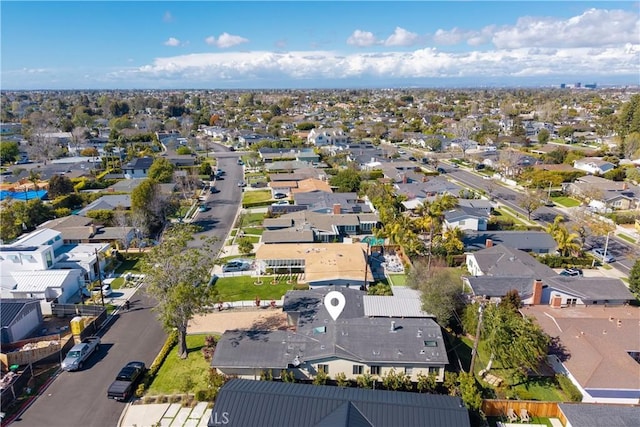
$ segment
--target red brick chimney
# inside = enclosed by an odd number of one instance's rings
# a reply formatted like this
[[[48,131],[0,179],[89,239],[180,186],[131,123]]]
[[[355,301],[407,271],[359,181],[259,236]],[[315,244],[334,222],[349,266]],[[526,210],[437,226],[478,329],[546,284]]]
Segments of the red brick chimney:
[[[622,190],[626,190],[628,189],[628,185],[627,182],[623,182],[622,185]]]
[[[543,284],[542,280],[536,279],[533,283],[532,305],[540,305],[541,303],[542,298]]]
[[[404,184],[408,183],[408,179],[406,175],[404,174],[403,173],[402,179],[402,183]]]
[[[554,295],[552,298],[551,303],[551,307],[554,308],[561,308],[562,297],[558,295]]]
[[[334,204],[333,207],[333,214],[336,215],[342,214],[341,213],[341,205],[339,204]]]
[[[486,239],[485,245],[487,249],[488,248],[489,248],[493,246],[493,242],[492,239]]]

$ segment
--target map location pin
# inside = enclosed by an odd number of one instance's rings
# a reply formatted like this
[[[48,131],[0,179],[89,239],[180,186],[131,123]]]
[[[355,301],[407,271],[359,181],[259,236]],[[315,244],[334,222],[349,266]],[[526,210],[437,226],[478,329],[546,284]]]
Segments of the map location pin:
[[[346,300],[343,294],[337,291],[331,291],[327,293],[324,299],[324,304],[327,310],[334,321],[338,318],[344,309],[346,302]]]

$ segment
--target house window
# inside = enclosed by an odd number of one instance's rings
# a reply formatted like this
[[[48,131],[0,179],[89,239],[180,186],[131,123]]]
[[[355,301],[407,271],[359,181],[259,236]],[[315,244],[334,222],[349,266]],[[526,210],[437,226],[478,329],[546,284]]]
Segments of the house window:
[[[411,367],[405,367],[405,373],[407,376],[411,376],[413,373],[413,368]]]
[[[353,375],[362,375],[363,373],[363,365],[353,365],[353,367],[352,371]]]
[[[459,225],[464,226],[466,222],[465,220],[460,220],[459,223]]]
[[[329,365],[325,364],[318,364],[317,367],[318,372],[322,372],[326,374],[329,374]]]
[[[429,340],[428,341],[424,341],[425,348],[426,347],[437,347],[437,341]]]
[[[577,303],[577,299],[575,298],[571,298],[567,299],[567,305],[570,306],[575,306]]]
[[[429,367],[428,370],[429,375],[439,375],[440,372],[440,368],[438,367]]]
[[[381,373],[381,366],[378,366],[375,365],[371,366],[371,374],[374,375],[380,375]]]
[[[47,262],[47,267],[51,267],[53,264],[52,258],[51,251],[47,251],[45,254],[46,264]]]

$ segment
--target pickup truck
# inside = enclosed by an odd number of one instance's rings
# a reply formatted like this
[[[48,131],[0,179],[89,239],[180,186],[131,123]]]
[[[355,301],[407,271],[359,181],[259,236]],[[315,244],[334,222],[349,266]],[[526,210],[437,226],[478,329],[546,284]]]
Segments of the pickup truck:
[[[114,382],[109,387],[107,393],[107,398],[123,401],[128,400],[132,395],[137,384],[142,378],[146,370],[145,362],[133,361],[124,366],[118,374]]]
[[[82,340],[82,342],[73,346],[66,356],[61,365],[62,370],[67,371],[74,371],[82,369],[83,363],[100,347],[100,338],[97,336],[91,336]]]

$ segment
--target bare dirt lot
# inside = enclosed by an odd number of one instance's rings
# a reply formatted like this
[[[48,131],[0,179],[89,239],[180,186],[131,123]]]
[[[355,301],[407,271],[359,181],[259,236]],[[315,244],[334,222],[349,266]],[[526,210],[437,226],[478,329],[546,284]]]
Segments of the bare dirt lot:
[[[270,330],[287,329],[287,325],[286,314],[280,309],[232,309],[218,312],[214,312],[204,315],[196,316],[190,323],[188,329],[188,334],[209,333],[223,333],[228,330],[239,329],[251,329]]]

